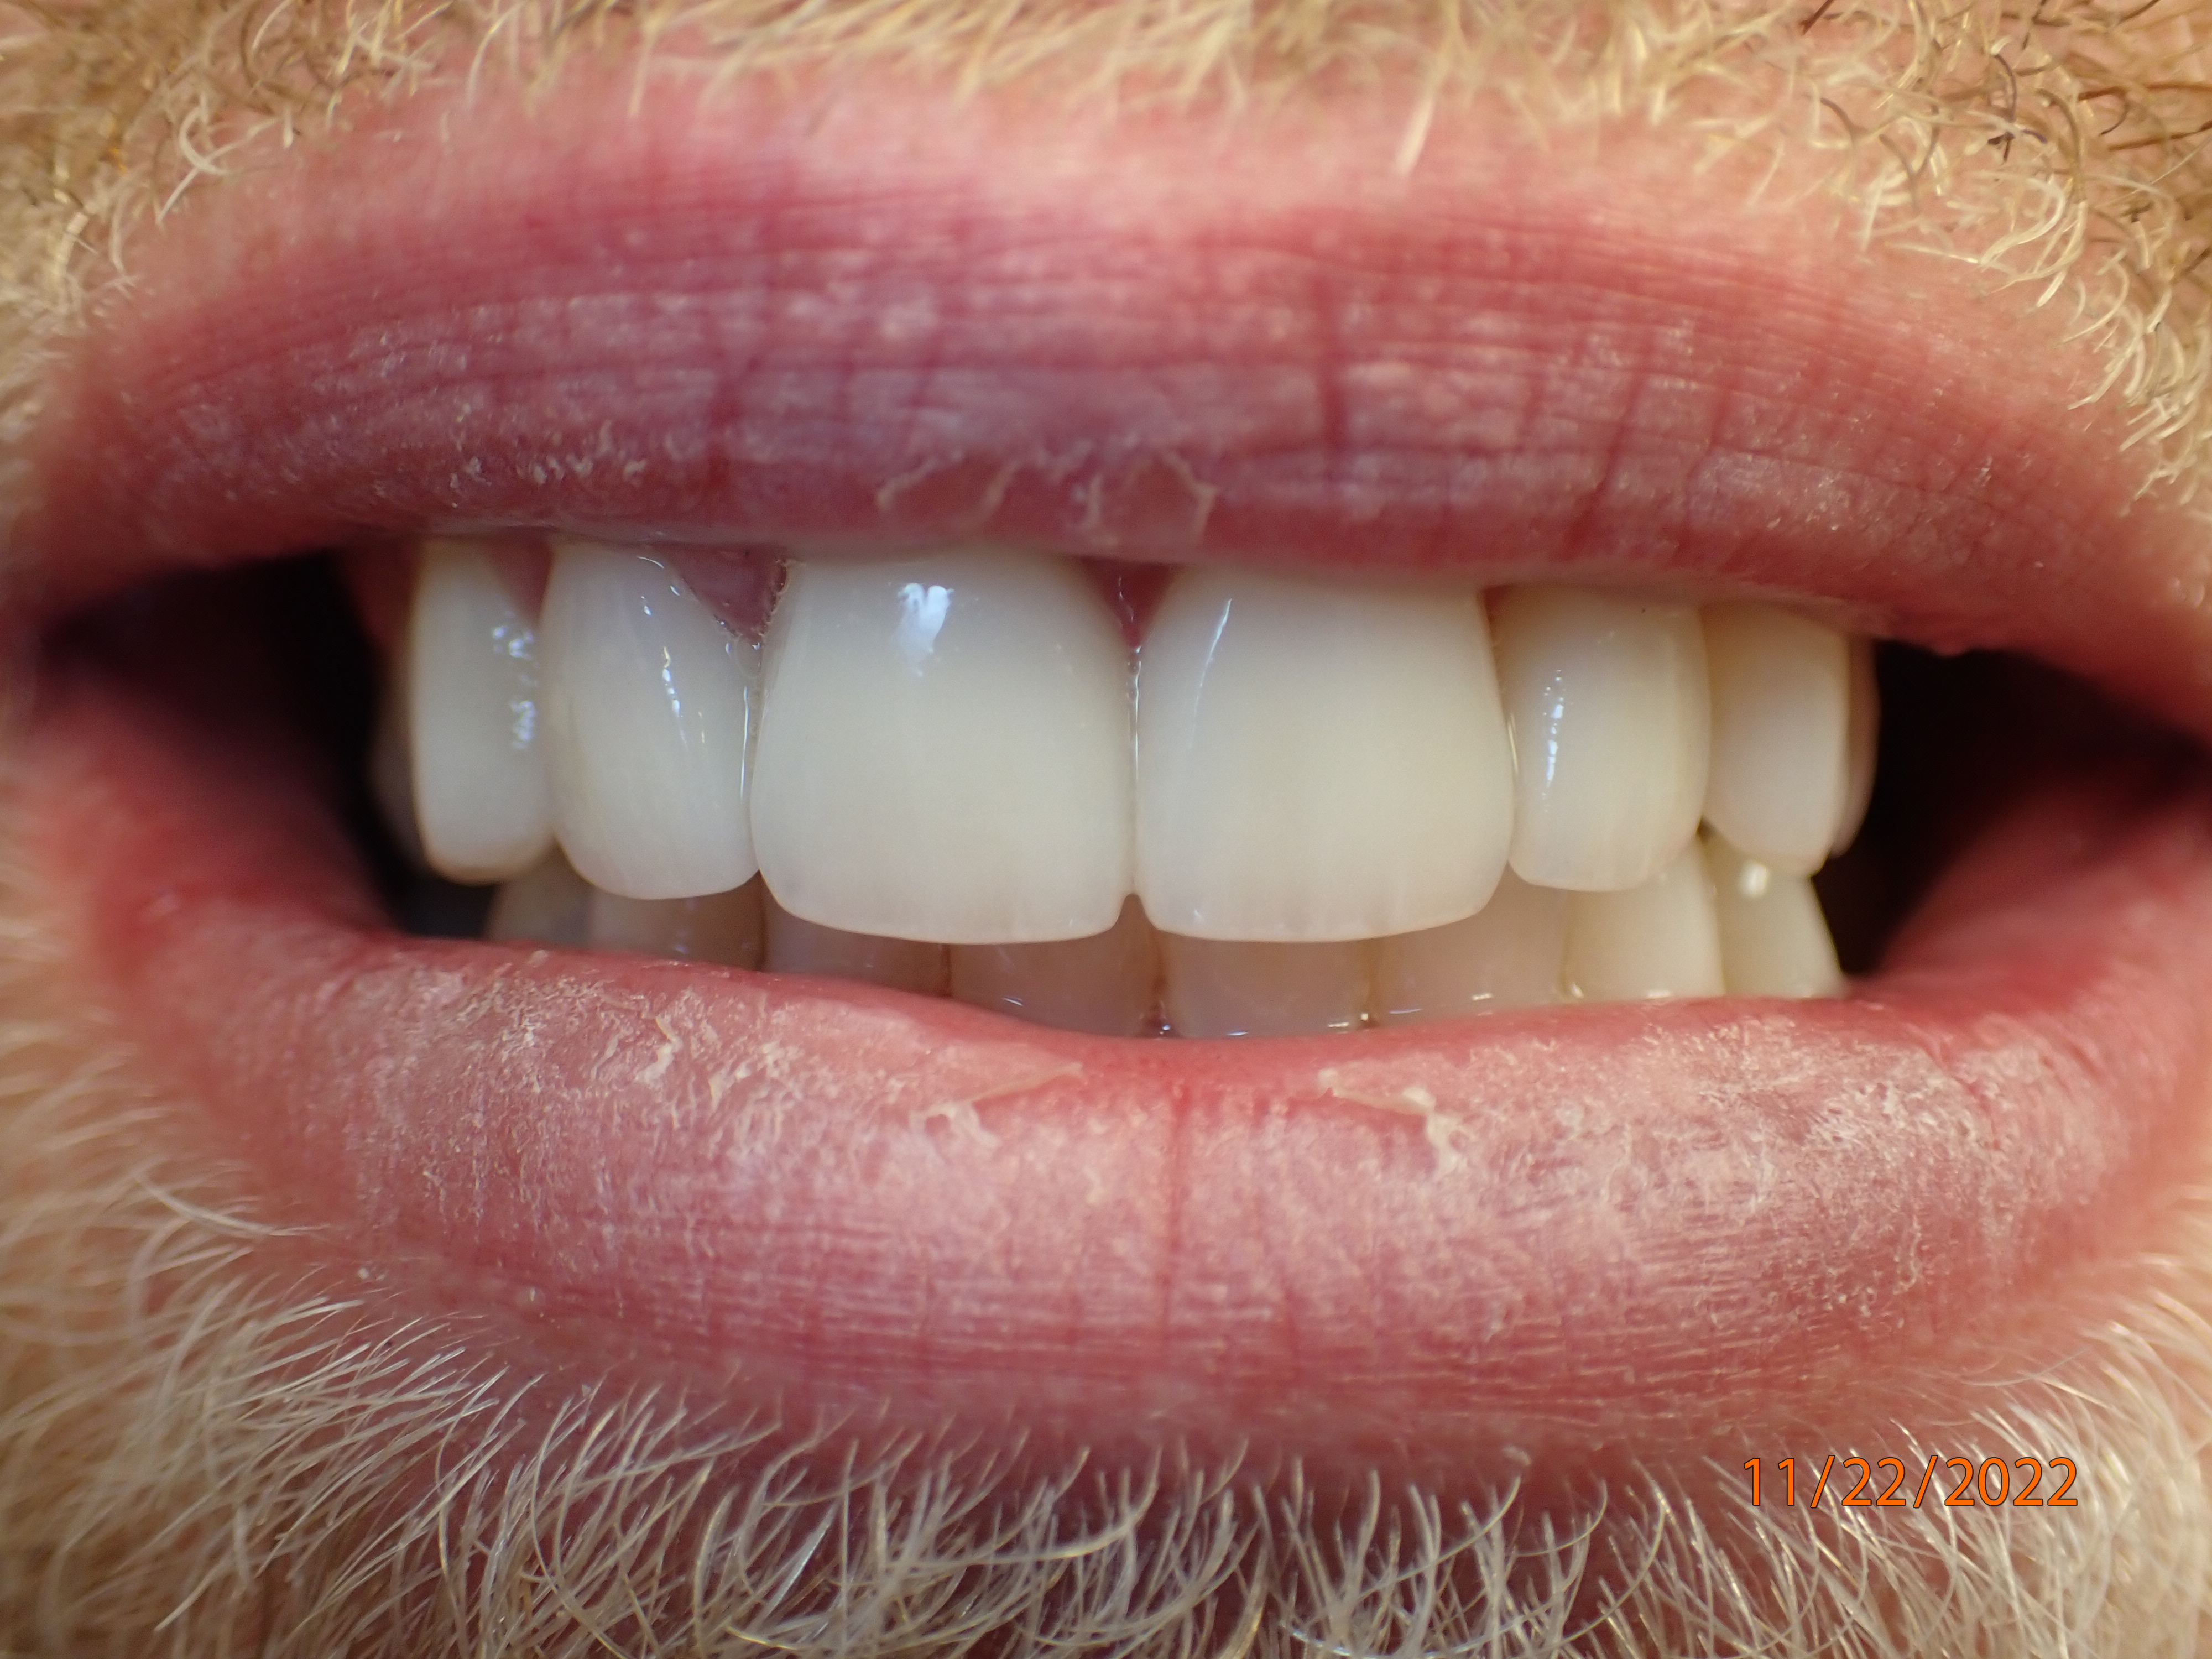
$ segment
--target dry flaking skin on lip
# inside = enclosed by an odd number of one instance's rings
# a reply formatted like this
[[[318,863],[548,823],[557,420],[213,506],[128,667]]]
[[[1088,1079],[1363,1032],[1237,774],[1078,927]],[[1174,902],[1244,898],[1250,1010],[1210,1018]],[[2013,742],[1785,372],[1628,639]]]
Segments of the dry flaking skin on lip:
[[[18,769],[23,899],[0,1306],[22,1338],[0,1357],[0,1631],[30,1651],[228,1651],[1375,1652],[2191,1652],[2205,1596],[2197,1196],[2206,812],[2192,755],[2112,715],[2003,692],[2063,763],[1990,823],[1971,787],[1923,800],[1937,880],[1854,996],[1754,1006],[1725,999],[1534,1011],[1476,1023],[1234,1042],[1130,1043],[866,985],[399,934],[334,808],[357,757],[286,729],[285,638],[326,655],[343,623],[240,580],[141,596],[57,637]],[[2148,22],[2076,11],[2016,36],[2064,52],[2026,102],[2002,12],[1902,33],[1876,13],[1689,20],[1659,33],[1692,48],[1638,60],[1653,21],[1620,15],[1600,75],[1700,74],[1727,113],[1836,103],[1861,134],[1931,122],[1909,208],[1873,144],[1872,223],[2035,263],[2117,199],[2152,209],[2153,234],[2094,240],[2061,296],[2114,301],[2070,364],[2118,365],[2103,403],[2011,430],[1878,386],[1857,405],[1909,422],[1940,474],[1946,424],[2029,458],[1959,517],[2014,590],[1966,595],[1956,564],[1892,580],[1802,558],[1756,595],[1688,580],[1661,601],[1836,599],[1930,642],[2027,645],[2203,730],[2169,495],[2140,497],[2141,471],[2192,466],[2187,212],[2141,188],[2189,124]],[[92,394],[50,404],[45,498],[18,527],[49,588],[88,601],[162,564],[289,550],[283,525],[355,511],[363,481],[416,496],[366,530],[418,531],[429,485],[356,455],[287,499],[271,465],[191,470],[163,410],[253,411],[239,331],[149,283],[95,319]],[[1741,1455],[1843,1438],[1902,1457],[1953,1448],[2080,1460],[2087,1510],[1814,1515],[1748,1506]],[[36,211],[79,234],[157,179],[118,121],[90,143],[65,112],[26,124]],[[629,905],[665,905],[635,832],[590,790],[563,842]],[[586,530],[562,616],[637,578],[638,544],[556,493],[525,526]],[[1539,611],[1602,602],[1625,573],[1543,563],[1466,584]],[[908,645],[951,626],[957,584],[915,576],[894,590]],[[1450,154],[1449,82],[1428,129],[1392,104],[1386,161]],[[811,888],[805,846],[785,885],[842,936],[860,880]],[[1331,950],[1347,939],[1284,939],[1280,902],[1203,945]],[[2013,210],[2078,167],[2096,184],[2016,244]],[[1295,586],[1264,559],[1194,560],[1176,583]],[[1868,40],[1946,44],[1889,96]],[[1045,537],[1014,536],[994,578],[1052,587]],[[2063,559],[2090,526],[2123,569],[2100,587]],[[662,662],[739,651],[693,614]],[[311,11],[249,37],[280,56],[329,27]],[[1912,343],[1916,371],[1953,370],[1978,337]],[[457,270],[413,246],[393,256],[421,293]],[[50,64],[94,43],[71,19],[39,37]],[[157,128],[189,78],[156,74],[143,118]],[[811,618],[866,608],[837,586],[824,563]],[[313,267],[260,246],[239,284]],[[583,894],[591,927],[663,924]],[[254,307],[255,350],[310,310]],[[2002,720],[1921,773],[1980,763]],[[1407,921],[1399,910],[1315,921],[1314,932]],[[261,402],[264,439],[310,401]],[[145,87],[88,49],[72,69]],[[1787,118],[1745,123],[1756,142],[1792,143]],[[880,556],[947,542],[924,524]]]

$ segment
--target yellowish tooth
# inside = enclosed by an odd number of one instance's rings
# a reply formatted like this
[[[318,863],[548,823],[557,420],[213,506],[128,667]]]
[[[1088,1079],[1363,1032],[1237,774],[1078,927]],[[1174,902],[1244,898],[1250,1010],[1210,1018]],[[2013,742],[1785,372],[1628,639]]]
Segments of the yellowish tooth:
[[[1460,922],[1376,941],[1370,1015],[1376,1024],[1386,1026],[1419,1024],[1469,1013],[1558,1002],[1565,949],[1568,896],[1560,890],[1529,886],[1508,872],[1484,910]]]
[[[1172,1034],[1188,1037],[1288,1036],[1352,1030],[1361,1025],[1366,1004],[1370,949],[1365,940],[1288,944],[1198,939],[1162,933],[1163,1007]]]
[[[948,968],[945,945],[852,933],[810,922],[787,912],[769,894],[764,901],[765,940],[762,966],[768,971],[809,974],[849,979],[923,994],[942,994],[946,988]]]
[[[757,878],[742,886],[724,893],[678,899],[638,901],[594,889],[589,911],[586,941],[593,947],[629,951],[751,969],[761,964],[763,945],[763,887]]]
[[[1730,994],[1800,998],[1832,995],[1845,984],[1820,905],[1809,878],[1772,869],[1713,834],[1705,838],[1705,856],[1714,887],[1724,978]]]
[[[587,942],[593,889],[579,876],[556,848],[524,872],[500,884],[495,895],[486,925],[485,938],[495,941],[538,944],[562,947],[580,947]]]
[[[1699,845],[1693,839],[1672,863],[1640,887],[1618,892],[1575,894],[1569,904],[1565,978],[1569,994],[1583,1001],[1600,1002],[1720,995],[1725,988],[1713,890]]]
[[[955,999],[1056,1028],[1115,1036],[1136,1036],[1152,1033],[1158,997],[1159,956],[1156,936],[1139,902],[1131,897],[1113,928],[1089,938],[1031,945],[953,946],[951,951],[951,991]]]

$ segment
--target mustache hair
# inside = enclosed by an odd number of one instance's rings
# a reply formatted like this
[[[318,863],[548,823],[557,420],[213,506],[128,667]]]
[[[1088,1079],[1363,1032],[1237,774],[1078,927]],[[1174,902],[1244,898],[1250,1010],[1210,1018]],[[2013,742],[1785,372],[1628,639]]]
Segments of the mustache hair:
[[[1710,1460],[1646,1468],[1577,1498],[1539,1499],[1525,1486],[1461,1503],[1376,1476],[1325,1499],[1290,1468],[1204,1467],[1176,1454],[1034,1468],[970,1436],[863,1436],[835,1421],[763,1412],[733,1423],[703,1395],[532,1369],[472,1315],[401,1315],[375,1282],[303,1267],[313,1237],[254,1218],[223,1170],[172,1152],[184,1105],[149,1089],[119,1034],[93,1009],[57,1006],[51,951],[20,906],[1,922],[0,1168],[0,1650],[28,1655],[333,1656],[793,1655],[794,1659],[1060,1659],[1069,1652],[1139,1659],[1542,1659],[1649,1654],[1891,1659],[1927,1654],[2192,1656],[2212,1591],[2212,1501],[2202,1462],[2212,1360],[2212,1192],[2191,1196],[2175,1254],[2139,1261],[2131,1301],[2090,1326],[2065,1364],[2027,1375],[1990,1370],[1986,1402],[1943,1445],[2073,1456],[2075,1509],[1753,1507],[1741,1472]],[[1929,1446],[1902,1423],[1883,1451],[1924,1460]]]
[[[2130,418],[2144,489],[2169,486],[2195,500],[2212,458],[2212,0],[2162,0],[2110,9],[2093,0],[1978,0],[1940,9],[1906,0],[15,0],[0,58],[0,526],[20,507],[28,471],[21,452],[47,398],[46,376],[89,313],[128,282],[131,247],[151,225],[218,179],[437,80],[552,82],[571,56],[632,55],[639,75],[689,71],[728,88],[748,72],[873,64],[938,77],[958,97],[1026,80],[1050,80],[1061,97],[1221,108],[1353,91],[1398,99],[1406,121],[1396,167],[1415,167],[1434,121],[1474,101],[1546,135],[1573,127],[1667,128],[1695,139],[1716,191],[1772,196],[1830,221],[1838,259],[1898,249],[1969,267],[2056,317],[2053,335],[2077,341],[2102,374],[2081,400],[2115,399]]]

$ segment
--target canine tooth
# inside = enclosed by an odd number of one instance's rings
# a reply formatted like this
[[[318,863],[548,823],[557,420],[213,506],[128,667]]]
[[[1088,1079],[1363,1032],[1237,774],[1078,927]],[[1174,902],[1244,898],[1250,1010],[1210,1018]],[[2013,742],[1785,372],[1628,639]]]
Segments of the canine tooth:
[[[1370,1017],[1379,1025],[1409,1024],[1471,1012],[1558,1002],[1565,940],[1568,896],[1558,890],[1530,886],[1508,872],[1486,906],[1475,915],[1443,927],[1379,939],[1375,946]]]
[[[1703,816],[1729,841],[1775,869],[1806,875],[1823,863],[1838,831],[1852,775],[1848,737],[1852,698],[1850,643],[1836,630],[1777,606],[1751,602],[1707,606],[1703,619],[1711,702],[1711,757]]]
[[[494,881],[525,870],[542,856],[552,841],[551,810],[542,738],[535,629],[483,550],[464,540],[432,540],[422,544],[406,641],[406,720],[412,758],[410,782],[422,842],[429,866],[455,881]]]
[[[588,941],[593,891],[556,848],[524,872],[498,885],[487,920],[485,937],[493,941],[540,944],[564,947],[580,947]]]
[[[775,901],[771,890],[764,903],[764,946],[761,965],[769,971],[817,975],[855,980],[925,994],[942,994],[947,980],[946,947],[940,944],[864,934],[822,926],[793,915]]]
[[[1200,1037],[1297,1035],[1354,1029],[1360,1024],[1366,1001],[1370,950],[1365,941],[1287,943],[1210,940],[1163,933],[1158,936],[1163,965],[1163,1006],[1169,1029],[1177,1036]]]
[[[1730,994],[1802,998],[1834,994],[1845,982],[1818,897],[1808,877],[1778,870],[1752,858],[1717,834],[1707,836],[1705,853],[1713,885],[1724,981]]]
[[[1189,939],[1319,942],[1404,933],[1467,917],[1487,901],[1503,868],[1511,831],[1512,777],[1484,611],[1478,594],[1198,566],[1177,576],[1153,619],[1139,658],[1137,889],[1155,926]]]
[[[1656,875],[1638,887],[1618,892],[1576,893],[1569,899],[1565,980],[1571,994],[1589,1002],[1717,995],[1725,988],[1712,886],[1698,845],[1693,841]]]
[[[1498,609],[1497,631],[1500,681],[1515,755],[1517,791],[1510,864],[1531,884],[1584,891],[1619,891],[1643,885],[1678,858],[1694,834],[1705,789],[1710,722],[1703,636],[1695,609],[1572,588],[1532,586],[1507,591]]]
[[[1848,783],[1830,849],[1832,854],[1844,851],[1856,837],[1869,803],[1875,781],[1879,738],[1880,702],[1872,641],[1861,636],[1852,639],[1850,649],[1850,708],[1846,744]]]
[[[1131,744],[1128,654],[1117,625],[1094,589],[1067,560],[970,546],[889,560],[793,562],[769,634],[766,690],[752,803],[754,836],[769,889],[792,914],[848,932],[969,944],[1034,942],[1098,935],[1114,926],[1131,884]]]
[[[634,899],[594,889],[591,896],[586,941],[595,948],[624,950],[746,968],[757,967],[762,960],[763,939],[762,886],[757,878],[727,892],[684,898],[654,900]]]
[[[757,648],[722,627],[665,561],[626,550],[572,543],[556,550],[544,608],[540,644],[556,828],[572,865],[596,886],[627,897],[655,899],[719,893],[743,885],[756,872],[746,808],[747,770],[757,673]]]
[[[1160,957],[1156,935],[1138,902],[1132,896],[1112,929],[1085,939],[1027,945],[953,946],[951,951],[951,994],[961,1000],[1058,1028],[1115,1036],[1139,1036],[1153,1031]]]

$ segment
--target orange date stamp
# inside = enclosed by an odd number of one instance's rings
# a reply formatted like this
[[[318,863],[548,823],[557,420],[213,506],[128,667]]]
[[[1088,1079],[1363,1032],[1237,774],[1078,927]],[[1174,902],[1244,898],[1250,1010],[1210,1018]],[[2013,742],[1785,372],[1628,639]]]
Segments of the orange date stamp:
[[[2077,1477],[2074,1461],[2065,1456],[1971,1459],[1931,1452],[1924,1465],[1893,1457],[1829,1456],[1819,1462],[1791,1457],[1745,1460],[1753,1504],[1796,1506],[1802,1495],[1812,1508],[1826,1500],[1847,1507],[1920,1507],[1935,1502],[1950,1507],[2073,1507],[2079,1503],[2070,1493]]]

